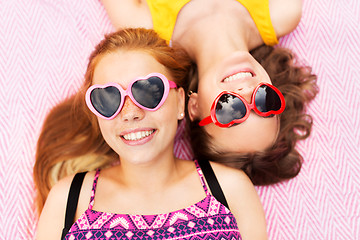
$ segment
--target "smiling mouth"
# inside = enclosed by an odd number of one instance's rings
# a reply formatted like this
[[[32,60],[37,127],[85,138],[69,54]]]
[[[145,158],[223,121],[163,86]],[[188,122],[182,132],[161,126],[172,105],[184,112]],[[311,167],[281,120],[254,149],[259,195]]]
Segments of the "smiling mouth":
[[[224,84],[225,83],[234,81],[244,79],[251,77],[255,76],[254,75],[252,72],[248,71],[244,72],[240,72],[227,77],[223,79]]]
[[[138,141],[147,137],[154,133],[155,130],[149,130],[145,131],[142,131],[134,132],[127,134],[126,134],[122,136],[121,137],[128,141]]]

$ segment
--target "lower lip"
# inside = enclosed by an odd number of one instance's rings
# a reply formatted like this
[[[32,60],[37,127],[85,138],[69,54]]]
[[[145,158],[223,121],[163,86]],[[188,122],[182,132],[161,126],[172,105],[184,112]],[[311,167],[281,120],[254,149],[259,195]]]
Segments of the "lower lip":
[[[142,145],[150,141],[151,141],[154,136],[156,132],[156,129],[152,134],[139,140],[127,140],[122,137],[120,137],[122,141],[126,144],[131,146],[135,146]]]

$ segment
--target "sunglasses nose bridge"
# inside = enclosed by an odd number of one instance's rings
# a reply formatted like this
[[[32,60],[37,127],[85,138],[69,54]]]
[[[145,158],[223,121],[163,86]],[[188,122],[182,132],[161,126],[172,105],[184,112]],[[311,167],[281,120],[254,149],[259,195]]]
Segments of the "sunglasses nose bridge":
[[[248,106],[252,105],[252,101],[254,88],[252,87],[247,87],[239,89],[238,89],[234,91],[232,92],[234,92],[240,96],[241,96],[243,101],[245,101],[245,105],[246,103]]]
[[[145,115],[145,111],[141,107],[137,106],[129,96],[125,96],[123,105],[120,111],[119,115],[123,122],[124,121],[134,121],[143,119]]]

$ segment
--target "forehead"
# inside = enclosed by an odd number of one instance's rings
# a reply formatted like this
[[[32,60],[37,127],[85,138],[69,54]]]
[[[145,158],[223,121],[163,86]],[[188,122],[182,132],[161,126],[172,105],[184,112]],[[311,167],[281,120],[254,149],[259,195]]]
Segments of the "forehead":
[[[253,152],[264,151],[270,147],[274,144],[278,136],[279,130],[280,125],[278,116],[269,118],[266,118],[259,116],[252,111],[249,116],[247,120],[240,124],[236,126],[229,128],[222,128],[218,127],[213,124],[207,125],[205,129],[212,137],[212,144],[217,151],[224,152],[247,153]]]
[[[105,84],[110,82],[114,82],[119,83],[122,87],[126,88],[126,85],[136,78],[145,76],[151,73],[156,72],[166,75],[166,68],[156,60],[153,56],[148,53],[144,51],[127,51],[121,50],[116,52],[107,54],[101,56],[95,67],[94,71],[93,80],[93,84]]]

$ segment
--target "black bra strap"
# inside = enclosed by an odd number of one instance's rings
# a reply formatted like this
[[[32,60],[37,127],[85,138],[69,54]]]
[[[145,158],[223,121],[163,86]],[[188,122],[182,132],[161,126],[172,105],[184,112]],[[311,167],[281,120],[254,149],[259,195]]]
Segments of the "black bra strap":
[[[223,192],[221,188],[214,172],[208,160],[199,160],[198,162],[201,168],[205,178],[211,191],[211,192],[216,199],[221,203],[228,208],[230,208],[229,207]]]
[[[83,173],[77,173],[74,177],[71,184],[68,196],[65,219],[65,224],[62,232],[62,236],[61,239],[64,239],[66,235],[70,229],[73,223],[77,207],[81,188],[86,172],[81,172]]]

